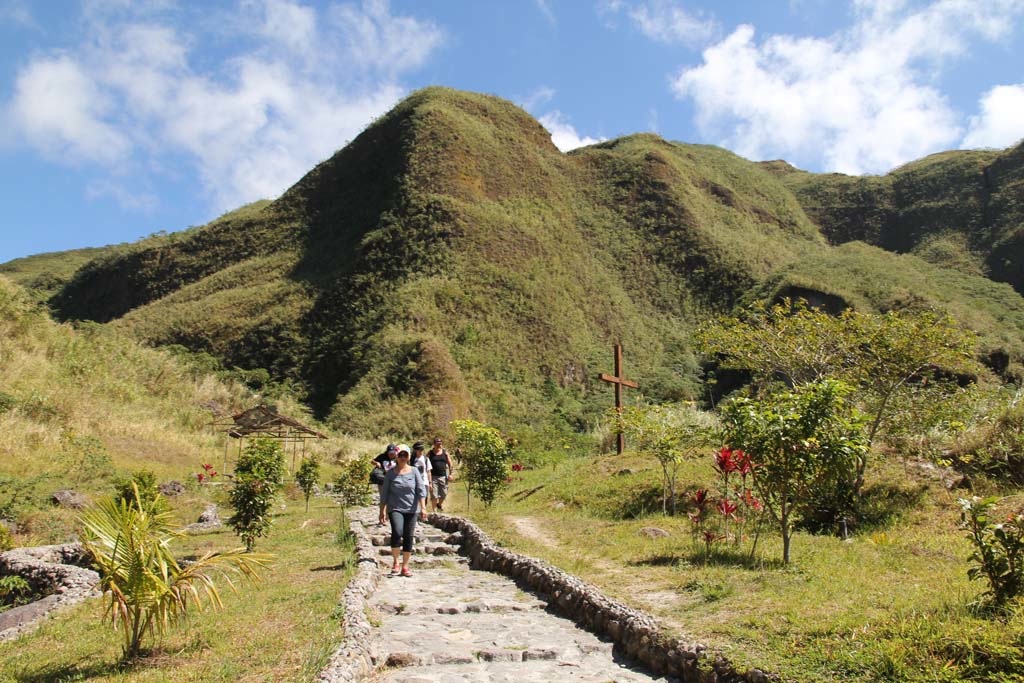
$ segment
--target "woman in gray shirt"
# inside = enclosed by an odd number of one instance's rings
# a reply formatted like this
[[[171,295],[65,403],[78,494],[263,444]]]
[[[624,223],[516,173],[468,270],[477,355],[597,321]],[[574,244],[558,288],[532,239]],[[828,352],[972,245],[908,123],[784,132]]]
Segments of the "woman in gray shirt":
[[[398,446],[396,466],[388,472],[381,487],[379,520],[382,524],[387,516],[391,525],[391,535],[390,544],[393,561],[391,575],[411,576],[408,566],[412,551],[417,512],[424,521],[426,517],[426,507],[425,502],[427,495],[426,483],[418,469],[410,465],[410,448],[403,444]],[[401,569],[399,572],[399,553],[401,549]]]

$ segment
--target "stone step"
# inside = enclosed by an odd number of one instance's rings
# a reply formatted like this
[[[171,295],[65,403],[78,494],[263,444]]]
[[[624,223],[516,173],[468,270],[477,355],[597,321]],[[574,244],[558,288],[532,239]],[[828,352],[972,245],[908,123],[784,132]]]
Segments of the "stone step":
[[[457,599],[453,596],[430,604],[410,603],[403,600],[383,600],[374,605],[380,614],[413,616],[432,615],[447,615],[544,611],[547,607],[547,603],[541,600],[496,600],[485,598],[473,600]]]
[[[422,555],[445,556],[458,554],[459,548],[455,546],[443,544],[431,544],[415,544],[413,550],[413,555]],[[382,556],[391,556],[391,547],[380,547],[378,553]]]
[[[413,569],[423,568],[428,569],[447,567],[454,565],[464,565],[468,566],[469,560],[465,557],[457,555],[450,555],[440,556],[415,554],[410,557],[410,563]],[[391,565],[391,561],[390,552],[386,556],[382,554],[378,559],[378,566],[384,569],[389,569]]]
[[[576,662],[557,659],[527,659],[523,661],[481,660],[465,663],[434,663],[423,665],[385,667],[367,680],[368,683],[582,683],[643,683],[660,682],[667,683],[674,680],[652,675],[636,669],[625,662],[609,660],[606,656]]]

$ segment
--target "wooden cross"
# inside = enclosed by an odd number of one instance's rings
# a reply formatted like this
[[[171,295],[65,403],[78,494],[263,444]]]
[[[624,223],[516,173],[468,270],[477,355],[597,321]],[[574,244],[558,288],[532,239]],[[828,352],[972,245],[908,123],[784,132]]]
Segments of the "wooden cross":
[[[622,401],[622,387],[627,386],[633,388],[639,388],[639,385],[635,382],[624,378],[622,370],[622,348],[620,344],[615,344],[614,349],[615,358],[614,360],[615,374],[600,373],[599,378],[603,381],[613,383],[615,388],[615,407],[617,412],[621,414],[623,406]],[[617,439],[617,454],[621,455],[624,450],[624,435],[619,431]]]

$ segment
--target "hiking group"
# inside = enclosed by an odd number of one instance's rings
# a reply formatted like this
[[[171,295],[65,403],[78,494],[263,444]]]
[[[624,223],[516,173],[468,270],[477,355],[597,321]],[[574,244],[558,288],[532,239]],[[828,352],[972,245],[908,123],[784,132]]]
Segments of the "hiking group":
[[[434,438],[432,449],[425,454],[423,442],[416,442],[411,449],[405,444],[389,444],[384,452],[373,459],[373,466],[384,472],[383,482],[379,484],[379,522],[382,526],[386,519],[390,522],[391,530],[390,544],[392,559],[391,575],[411,576],[409,561],[412,553],[417,516],[426,520],[428,496],[433,510],[443,511],[443,507],[454,472],[453,460],[443,446],[442,438]]]

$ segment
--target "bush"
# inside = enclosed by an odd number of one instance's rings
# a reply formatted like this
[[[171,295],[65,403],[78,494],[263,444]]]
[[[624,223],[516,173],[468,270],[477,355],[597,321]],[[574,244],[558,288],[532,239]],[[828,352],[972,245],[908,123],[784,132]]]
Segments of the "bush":
[[[1000,522],[993,522],[990,515],[997,501],[993,498],[980,499],[973,496],[971,499],[960,499],[961,515],[960,527],[965,530],[974,547],[969,559],[974,565],[967,571],[970,579],[984,578],[988,584],[987,594],[996,606],[1001,606],[1019,595],[1024,587],[1024,512],[1012,513]]]
[[[13,538],[6,524],[0,519],[0,552],[9,550],[15,547]]]
[[[236,466],[234,484],[229,493],[229,502],[236,511],[227,521],[246,544],[247,551],[252,551],[256,538],[267,535],[272,525],[271,511],[277,494],[282,485],[285,471],[283,452],[279,442],[265,438],[256,438],[246,447]]]
[[[307,511],[309,507],[309,499],[313,491],[319,480],[319,461],[315,456],[303,457],[295,476],[296,483],[303,492]]]
[[[487,506],[492,503],[500,489],[508,483],[510,475],[510,465],[513,455],[512,445],[504,440],[498,430],[472,420],[458,420],[450,423],[456,436],[456,443],[461,449],[463,457],[462,471],[470,487]]]
[[[372,492],[368,480],[373,464],[369,458],[353,458],[342,463],[341,470],[335,483],[335,491],[338,495],[343,505],[348,506],[366,505],[372,503]]]
[[[208,553],[184,566],[179,565],[169,547],[172,540],[180,536],[169,512],[160,509],[159,501],[148,507],[139,502],[140,495],[134,501],[106,499],[84,513],[81,519],[85,531],[83,543],[100,575],[100,588],[104,594],[107,612],[115,624],[120,623],[123,633],[123,655],[126,660],[139,655],[144,637],[162,631],[168,624],[184,617],[191,605],[201,606],[203,594],[214,606],[221,604],[210,574],[211,570],[223,572],[225,566],[250,578],[256,579],[256,570],[266,566],[268,557],[241,554],[241,549],[224,553]]]
[[[159,493],[156,476],[151,470],[140,470],[132,473],[130,477],[117,477],[114,485],[115,491],[114,500],[118,503],[124,501],[129,504],[133,503],[138,495],[138,501],[145,507],[151,507],[158,499]],[[158,500],[163,501],[163,497]]]

